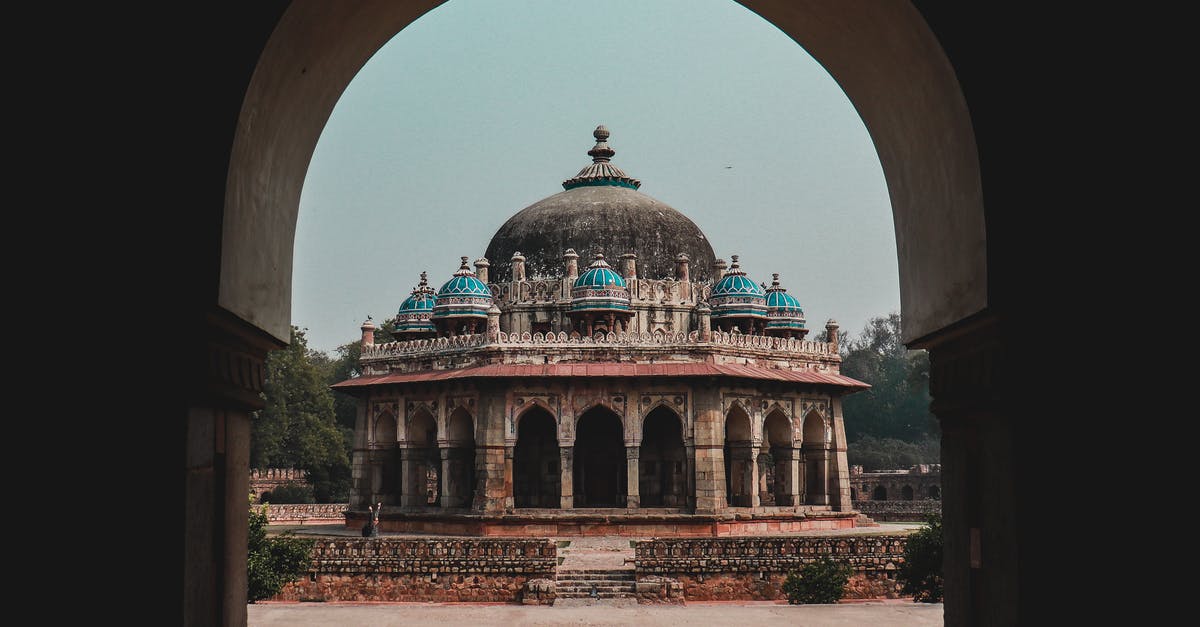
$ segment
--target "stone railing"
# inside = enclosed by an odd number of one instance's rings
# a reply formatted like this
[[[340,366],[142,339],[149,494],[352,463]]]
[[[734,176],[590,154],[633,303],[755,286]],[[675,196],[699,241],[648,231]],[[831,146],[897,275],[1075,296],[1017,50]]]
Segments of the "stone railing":
[[[446,538],[387,538],[318,539],[312,550],[312,560],[307,576],[286,585],[275,600],[308,601],[477,602],[524,602],[528,581],[538,579],[553,579],[557,561],[557,545],[549,539]]]
[[[344,513],[349,507],[348,503],[335,504],[266,504],[268,523],[296,523],[301,524],[321,522],[336,523],[345,523],[345,517]]]
[[[858,536],[659,539],[637,542],[635,546],[635,564],[638,582],[651,581],[655,585],[647,585],[647,597],[638,602],[675,602],[678,595],[689,601],[734,600],[777,600],[785,598],[782,587],[787,575],[822,557],[828,557],[851,566],[853,573],[846,589],[846,598],[895,598],[901,595],[894,574],[903,560],[907,538],[900,535]]]
[[[853,502],[854,509],[876,520],[885,521],[923,521],[928,514],[942,513],[942,501],[934,499],[908,501],[902,500],[877,501],[871,500]]]
[[[363,347],[362,359],[398,357],[487,346],[508,347],[534,346],[545,347],[612,346],[630,346],[695,348],[705,346],[728,346],[801,355],[836,356],[837,352],[827,342],[714,331],[709,342],[700,341],[699,331],[671,333],[656,332],[652,333],[623,332],[583,336],[564,333],[510,333],[499,332],[494,341],[489,342],[485,333],[442,338],[401,341]]]

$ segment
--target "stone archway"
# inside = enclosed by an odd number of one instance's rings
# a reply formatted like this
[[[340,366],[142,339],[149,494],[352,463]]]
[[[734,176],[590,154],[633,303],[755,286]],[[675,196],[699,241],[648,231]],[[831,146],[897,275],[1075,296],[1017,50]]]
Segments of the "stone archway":
[[[401,504],[406,507],[440,507],[441,460],[437,439],[437,426],[435,418],[429,410],[424,407],[418,407],[409,418],[406,428],[405,446],[401,451],[404,481]]]
[[[401,454],[397,441],[397,418],[389,411],[382,411],[375,420],[370,453],[372,468],[371,478],[372,487],[370,500],[371,504],[380,502],[386,505],[400,505],[400,494],[402,490],[403,474],[401,470]]]
[[[764,505],[790,506],[799,504],[800,493],[799,476],[800,451],[794,446],[790,421],[782,411],[775,409],[764,419],[763,440],[759,455],[760,491],[760,502]]]
[[[197,185],[193,207],[204,208],[218,192],[213,180],[224,179],[225,212],[194,219],[220,236],[197,236],[194,257],[220,256],[216,274],[204,265],[189,282],[217,295],[197,297],[196,320],[216,314],[221,320],[200,322],[195,338],[217,337],[220,358],[262,360],[266,350],[286,340],[290,320],[291,246],[303,176],[322,127],[342,91],[365,61],[392,36],[436,5],[439,1],[336,3],[299,0],[242,9],[235,17],[247,17],[261,28],[231,29],[232,42],[221,41],[220,48],[232,48],[234,62],[217,63],[218,71],[238,70],[236,78],[217,82],[221,95],[210,119],[230,116],[230,104],[242,106],[237,123],[224,123],[202,157],[207,165],[192,178]],[[970,117],[954,69],[919,12],[908,3],[863,6],[841,3],[742,0],[744,4],[802,44],[836,79],[861,115],[875,143],[891,195],[897,235],[906,342],[929,338],[988,306],[988,262],[978,161]],[[246,446],[248,412],[256,407],[255,385],[214,373],[222,385],[238,387],[237,393],[211,392],[189,399],[186,438],[202,438],[219,421],[229,440],[216,446],[231,453],[208,462],[209,477],[230,477],[227,486],[210,478],[188,488],[184,545],[196,548],[192,557],[221,556],[211,568],[192,569],[184,576],[187,604],[199,616],[245,616],[244,557],[245,521],[193,514],[213,511],[212,493],[222,505],[215,511],[233,510],[244,497],[236,486],[248,482],[239,451]],[[966,530],[964,495],[977,487],[954,480],[973,475],[947,463],[947,530]],[[966,559],[963,548],[947,547],[947,561],[960,570],[947,575],[947,616],[956,599],[965,599]],[[990,316],[953,330],[995,337]],[[1009,525],[989,546],[1002,555],[1014,542]],[[1003,480],[1012,456],[1002,456],[985,470]],[[965,435],[943,447],[951,452],[980,449]],[[196,350],[197,373],[212,361],[206,346]],[[987,588],[1016,590],[1015,569],[990,571],[1012,578],[1013,585]],[[225,13],[207,16],[212,24],[237,22]],[[938,33],[962,34],[972,29],[943,26]],[[952,385],[941,391],[946,397],[958,390]],[[964,398],[979,400],[967,389]]]
[[[557,508],[560,504],[559,446],[557,436],[557,424],[553,416],[540,406],[533,405],[518,417],[517,438],[513,458],[513,490],[514,506],[518,508]]]
[[[627,469],[623,426],[620,417],[607,407],[595,406],[582,414],[577,421],[573,463],[574,497],[574,507],[625,507],[627,492]]]
[[[475,452],[474,419],[466,409],[459,407],[452,412],[447,422],[447,442],[442,454],[442,506],[449,508],[463,508],[472,506],[475,490]]]
[[[734,402],[726,414],[724,449],[727,505],[733,507],[750,507],[755,505],[757,488],[757,474],[756,457],[757,453],[754,449],[750,417],[740,404]]]
[[[684,507],[688,504],[687,456],[684,444],[681,418],[671,409],[661,405],[649,413],[643,421],[642,438],[639,453],[639,496],[641,507]]]
[[[830,443],[826,441],[826,429],[824,419],[813,409],[805,417],[802,427],[803,433],[802,446],[804,461],[805,500],[806,504],[824,505],[829,503],[829,461]]]

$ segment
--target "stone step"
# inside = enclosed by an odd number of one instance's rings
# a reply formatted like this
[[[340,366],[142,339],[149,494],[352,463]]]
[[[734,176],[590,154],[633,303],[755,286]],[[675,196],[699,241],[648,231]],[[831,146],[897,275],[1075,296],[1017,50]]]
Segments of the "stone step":
[[[558,575],[607,575],[636,576],[636,569],[589,569],[585,570],[565,569],[560,568],[556,571]]]
[[[636,581],[636,574],[631,572],[629,573],[589,574],[560,573],[555,577],[559,581],[582,580],[606,580],[629,581]]]
[[[589,591],[594,588],[598,591],[635,591],[635,584],[619,584],[611,585],[589,584],[581,584],[579,585],[556,585],[555,591]]]
[[[629,592],[605,592],[598,593],[596,597],[592,597],[590,594],[576,593],[556,594],[556,599],[589,599],[594,598],[599,599],[632,599],[636,598],[636,594]]]

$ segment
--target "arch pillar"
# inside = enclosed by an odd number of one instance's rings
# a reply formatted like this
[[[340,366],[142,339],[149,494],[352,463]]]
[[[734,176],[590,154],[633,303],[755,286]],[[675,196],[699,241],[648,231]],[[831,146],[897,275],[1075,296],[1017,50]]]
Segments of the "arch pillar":
[[[573,442],[560,443],[559,447],[560,459],[560,507],[563,509],[570,509],[574,507],[574,478],[573,474],[574,460],[574,451]]]
[[[639,470],[640,444],[635,445],[626,446],[627,482],[626,503],[626,507],[630,509],[635,509],[640,507],[640,475]]]

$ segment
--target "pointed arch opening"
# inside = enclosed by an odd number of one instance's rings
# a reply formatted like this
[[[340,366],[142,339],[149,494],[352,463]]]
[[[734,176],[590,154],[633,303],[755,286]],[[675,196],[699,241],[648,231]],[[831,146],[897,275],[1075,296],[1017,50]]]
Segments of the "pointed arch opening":
[[[829,503],[828,484],[829,442],[827,441],[825,422],[815,408],[806,414],[802,427],[803,437],[802,444],[804,461],[805,503],[812,505],[825,505]]]
[[[873,491],[872,496],[872,500],[879,501],[884,501],[888,500],[886,487],[882,485],[876,487]]]
[[[642,507],[684,507],[688,504],[687,459],[683,436],[682,420],[679,415],[669,408],[661,405],[649,413],[643,421],[642,438],[639,453],[639,493]]]
[[[931,499],[940,500],[940,487],[936,485],[932,485],[928,487],[927,494],[927,498]]]
[[[725,439],[724,443],[727,505],[737,507],[753,507],[753,495],[756,489],[753,442],[750,418],[740,404],[734,402],[727,413],[725,423]]]
[[[400,466],[400,452],[398,447],[396,417],[391,411],[383,411],[377,416],[373,427],[370,451],[372,492],[370,502],[391,505],[398,504],[401,477]]]
[[[407,425],[406,449],[402,452],[407,456],[405,467],[407,478],[405,482],[406,505],[418,507],[429,507],[439,505],[441,468],[439,451],[437,445],[437,424],[433,415],[426,407],[419,407],[411,415]]]
[[[575,507],[626,507],[627,469],[623,425],[619,416],[607,407],[595,406],[582,414],[577,422],[573,467],[573,490]]]
[[[791,422],[783,411],[777,408],[769,413],[764,422],[764,436],[758,459],[760,503],[766,505],[791,506],[796,504],[798,473],[798,454],[793,443]]]
[[[447,447],[443,454],[443,462],[442,503],[443,507],[461,508],[471,508],[475,492],[475,453],[474,420],[472,416],[465,408],[459,407],[452,412],[447,422]]]
[[[557,437],[557,423],[554,417],[542,407],[533,405],[518,417],[517,440],[514,451],[513,466],[513,488],[514,506],[518,508],[557,508],[560,504],[559,447]]]

